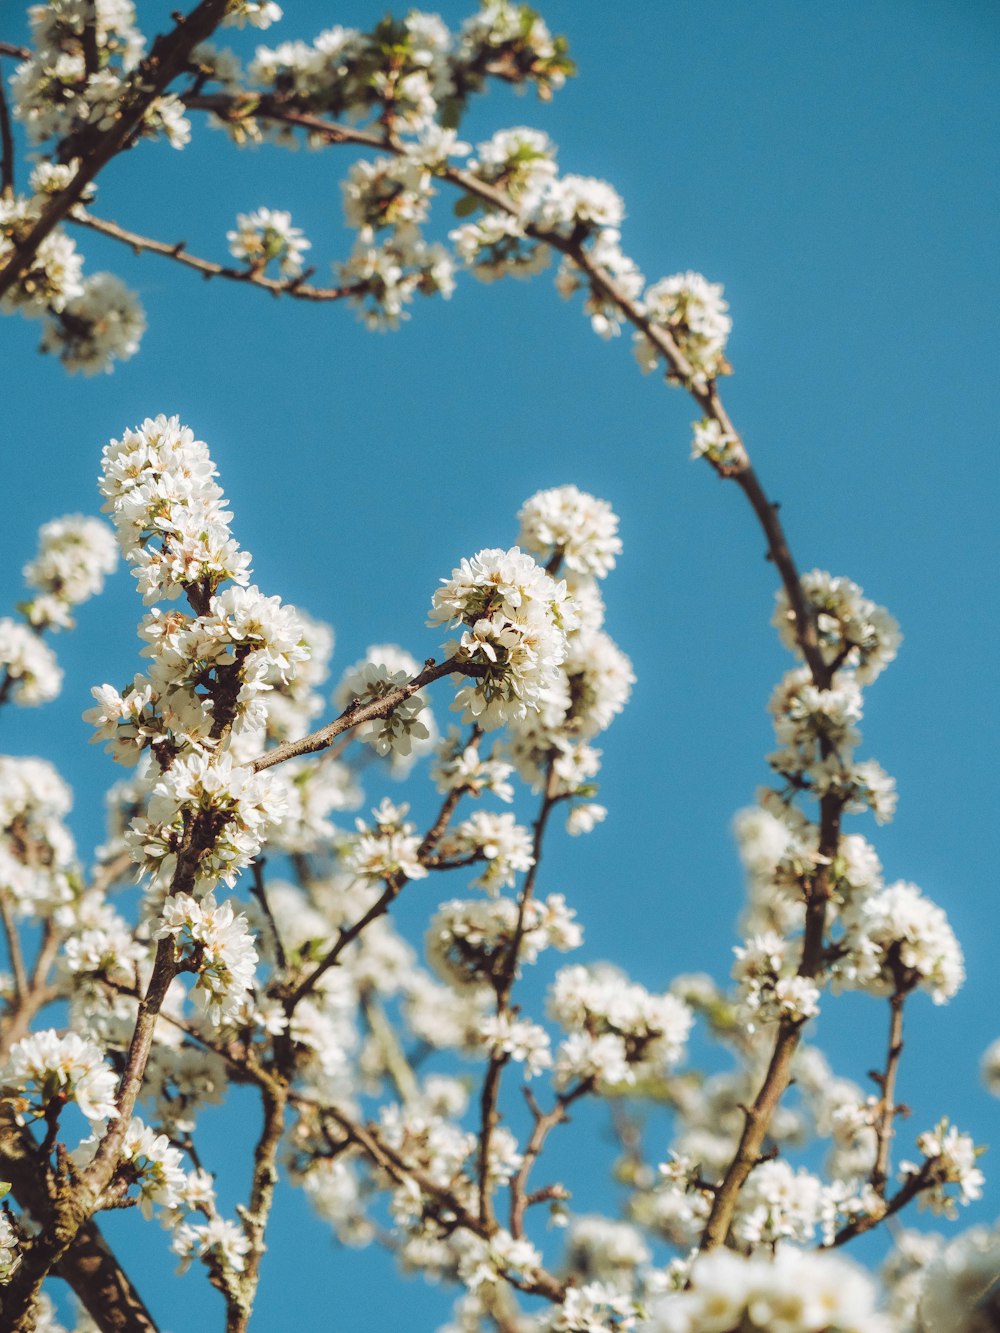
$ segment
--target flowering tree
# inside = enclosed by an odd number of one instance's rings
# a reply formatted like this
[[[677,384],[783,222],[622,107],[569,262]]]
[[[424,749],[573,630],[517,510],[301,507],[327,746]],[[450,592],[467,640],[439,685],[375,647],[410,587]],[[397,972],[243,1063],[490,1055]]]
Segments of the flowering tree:
[[[222,1297],[226,1329],[243,1330],[252,1316],[276,1188],[297,1184],[344,1244],[390,1246],[407,1267],[456,1284],[455,1330],[886,1330],[989,1329],[1000,1319],[1000,1234],[980,1228],[945,1242],[903,1231],[883,1269],[884,1300],[844,1251],[917,1201],[946,1216],[982,1192],[977,1147],[943,1114],[896,1153],[904,1017],[916,991],[944,1004],[964,980],[963,954],[943,912],[910,882],[885,883],[875,848],[850,821],[865,811],[885,823],[896,806],[892,779],[859,749],[863,691],[897,655],[897,623],[848,578],[801,568],[722,397],[730,319],[721,287],[690,271],[649,283],[621,247],[622,199],[606,182],[560,172],[548,136],[532,128],[501,129],[473,147],[459,137],[471,102],[493,81],[552,96],[574,70],[565,45],[528,6],[488,0],[455,32],[427,13],[259,48],[249,66],[208,41],[225,25],[269,28],[281,11],[263,0],[205,0],[148,43],[128,0],[64,0],[31,9],[32,47],[0,46],[14,67],[1,99],[0,298],[4,311],[42,320],[41,348],[89,375],[137,353],[146,321],[137,299],[113,273],[87,273],[75,238],[91,232],[199,273],[296,301],[353,303],[371,329],[395,328],[419,296],[449,296],[460,267],[482,280],[532,276],[555,258],[559,293],[578,297],[600,337],[631,331],[637,360],[694,400],[693,453],[750,502],[778,581],[774,629],[795,661],[774,691],[771,782],[736,820],[749,894],[730,986],[687,973],[656,994],[611,965],[559,965],[543,1009],[530,1008],[528,975],[543,953],[578,949],[584,926],[572,901],[544,885],[543,850],[560,834],[589,835],[608,813],[598,802],[599,738],[629,701],[633,666],[605,630],[601,584],[623,550],[611,505],[568,484],[525,499],[511,545],[470,552],[427,600],[439,647],[423,663],[395,644],[374,645],[329,691],[330,629],[255,585],[208,448],[178,417],[152,416],[104,446],[99,486],[107,523],[75,514],[45,525],[17,614],[0,621],[0,701],[13,708],[44,704],[60,691],[61,671],[46,637],[73,628],[73,608],[99,592],[120,551],[137,582],[142,668],[126,685],[97,684],[86,718],[126,776],[111,789],[109,835],[86,869],[65,824],[71,795],[47,761],[0,760],[0,904],[10,968],[4,989],[0,1170],[12,1197],[0,1222],[3,1327],[57,1328],[45,1280],[63,1277],[84,1307],[77,1328],[149,1331],[157,1326],[99,1225],[103,1211],[133,1207],[160,1218],[183,1267],[197,1263]],[[237,148],[263,142],[358,149],[343,190],[354,246],[325,287],[305,265],[310,243],[282,209],[237,214],[225,263],[103,217],[95,204],[100,171],[149,137],[183,149],[199,119],[224,130]],[[574,1214],[571,1180],[543,1180],[549,1137],[588,1101],[608,1103],[620,1139],[625,1218]],[[258,1100],[247,1198],[227,1213],[199,1147],[200,1114],[238,1084]],[[812,1020],[841,990],[863,991],[886,1023],[883,1067],[838,1077],[814,1041]],[[448,898],[427,914],[423,942],[406,939],[393,917],[398,898],[449,870]],[[694,1025],[724,1053],[723,1073],[684,1064]],[[645,1151],[634,1117],[650,1106],[669,1124],[662,1150]],[[419,825],[409,812],[428,781],[437,791],[434,815]],[[565,1245],[544,1234],[549,1219],[568,1224]],[[806,1140],[826,1150],[797,1165]],[[436,236],[449,191],[455,215]]]

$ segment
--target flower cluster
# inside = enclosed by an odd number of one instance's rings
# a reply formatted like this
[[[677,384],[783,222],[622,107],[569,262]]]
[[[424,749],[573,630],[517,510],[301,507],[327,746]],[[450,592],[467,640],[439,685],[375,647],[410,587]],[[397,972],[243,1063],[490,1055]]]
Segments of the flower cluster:
[[[343,711],[356,702],[363,705],[377,702],[416,676],[420,669],[416,659],[396,644],[372,645],[364,657],[345,671],[333,695],[334,706]],[[398,773],[399,762],[415,758],[433,744],[434,722],[423,692],[417,692],[399,703],[385,716],[362,723],[353,731],[356,737],[372,747],[378,755],[392,756]]]
[[[984,1175],[975,1163],[983,1150],[976,1147],[970,1135],[961,1133],[944,1117],[935,1128],[920,1135],[916,1141],[924,1160],[921,1166],[910,1162],[900,1162],[900,1175],[904,1179],[926,1173],[933,1186],[921,1194],[921,1202],[935,1212],[953,1218],[957,1215],[956,1201],[966,1204],[981,1197]],[[949,1186],[958,1187],[954,1191]]]
[[[601,579],[609,573],[623,547],[618,533],[618,519],[609,504],[568,485],[538,492],[525,502],[518,514],[520,525],[519,544],[543,563],[560,559],[565,568],[578,575]]]
[[[200,902],[181,892],[170,897],[164,907],[156,938],[174,937],[176,960],[196,973],[194,995],[213,1024],[223,1024],[235,1015],[254,983],[257,955],[245,916],[236,914],[230,901],[218,906],[210,895]]]
[[[290,212],[260,208],[249,214],[238,214],[236,230],[226,233],[232,257],[246,263],[253,272],[264,272],[270,264],[276,263],[282,278],[293,279],[301,276],[303,268],[302,259],[310,244],[300,229],[292,225]]]
[[[483,900],[452,900],[443,904],[431,921],[427,934],[426,946],[429,959],[442,978],[459,988],[501,984],[511,967],[515,940],[520,940],[515,962],[519,964],[532,964],[543,949],[553,947],[560,951],[572,950],[582,943],[582,933],[562,895],[554,894],[543,900],[531,899],[526,905],[518,932],[519,914],[517,904],[506,897]]]
[[[80,874],[73,839],[64,821],[72,805],[71,793],[52,765],[41,759],[0,756],[0,883],[4,895],[16,914],[44,919],[60,905],[72,899]]]
[[[848,1261],[837,1256],[799,1251],[785,1246],[772,1257],[763,1252],[747,1259],[724,1248],[699,1257],[692,1266],[689,1290],[663,1297],[652,1310],[655,1333],[705,1333],[709,1328],[723,1330],[736,1328],[756,1333],[890,1333],[891,1325],[876,1313],[876,1293],[872,1282]]]
[[[489,731],[512,719],[524,718],[530,708],[537,710],[566,655],[566,630],[574,623],[572,606],[565,582],[557,582],[516,546],[510,550],[490,549],[462,562],[434,595],[429,622],[463,629],[460,638],[447,644],[445,651],[475,673],[475,680],[458,690],[454,707],[462,711],[463,721],[475,722]]]
[[[732,323],[721,285],[708,282],[702,275],[691,271],[660,280],[645,291],[643,302],[645,313],[654,325],[664,328],[672,335],[691,368],[693,383],[700,385],[730,371],[724,353]],[[635,339],[635,354],[643,370],[654,370],[660,358],[660,352],[644,333],[638,332]]]
[[[52,650],[28,627],[8,617],[1,617],[0,622],[0,666],[3,694],[12,698],[14,702],[24,707],[36,706],[50,701],[58,696],[61,688],[63,673]]]
[[[655,996],[611,967],[593,968],[574,966],[559,971],[550,994],[551,1016],[569,1032],[559,1049],[556,1062],[557,1080],[564,1085],[576,1080],[591,1080],[609,1088],[658,1080],[681,1059],[694,1018],[687,1005],[670,993]]]
[[[813,615],[824,660],[830,668],[850,667],[859,683],[868,684],[894,659],[901,639],[898,624],[888,611],[863,596],[862,589],[849,579],[818,570],[803,574],[801,582],[807,601]],[[774,623],[785,646],[795,653],[800,652],[796,634],[795,617],[783,588],[778,592]]]
[[[23,577],[36,594],[25,609],[28,620],[37,627],[73,628],[72,608],[101,593],[106,576],[114,572],[117,564],[117,548],[112,534],[103,522],[83,515],[76,514],[49,521],[39,531],[39,547],[35,558],[24,567]]]
[[[265,841],[270,824],[280,820],[283,812],[275,800],[279,791],[268,772],[257,774],[235,765],[228,754],[213,756],[196,753],[176,759],[151,788],[146,814],[135,818],[126,838],[134,856],[155,883],[165,887],[179,870],[196,894],[204,895],[221,882],[233,887],[241,870],[249,865]]]
[[[214,479],[216,474],[206,445],[176,418],[159,415],[107,445],[103,452],[100,490],[105,499],[103,510],[111,514],[120,543],[146,602],[177,599],[188,586],[212,592],[225,579],[241,584],[248,583],[249,554],[241,552],[230,534],[223,492]]]
[[[60,1037],[54,1029],[46,1029],[24,1039],[13,1046],[6,1065],[0,1073],[0,1084],[7,1095],[18,1099],[18,1118],[22,1124],[27,1118],[48,1116],[70,1101],[75,1102],[85,1117],[94,1123],[117,1117],[115,1098],[118,1079],[106,1063],[99,1047],[72,1031]]]

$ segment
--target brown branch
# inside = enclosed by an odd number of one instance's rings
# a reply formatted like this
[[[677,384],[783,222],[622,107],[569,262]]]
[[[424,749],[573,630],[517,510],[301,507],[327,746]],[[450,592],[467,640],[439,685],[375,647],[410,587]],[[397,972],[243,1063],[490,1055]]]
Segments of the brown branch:
[[[103,1333],[157,1333],[157,1325],[93,1221],[84,1225],[53,1271],[71,1286],[77,1297]],[[16,1125],[9,1107],[0,1109],[0,1175],[11,1183],[13,1198],[44,1228],[51,1214],[51,1205],[45,1182],[45,1166],[38,1159],[37,1145],[29,1131]]]
[[[189,254],[185,242],[169,243],[156,240],[126,229],[109,220],[100,218],[78,207],[68,216],[67,221],[126,244],[137,254],[147,252],[171,259],[202,274],[206,279],[221,278],[261,288],[276,296],[286,295],[297,299],[318,302],[334,301],[366,291],[366,284],[356,283],[340,287],[326,288],[310,285],[301,277],[282,279],[269,278],[257,270],[227,266]]]
[[[449,674],[477,674],[475,667],[453,656],[440,664],[428,658],[423,671],[409,681],[370,703],[350,705],[340,716],[316,731],[297,741],[283,743],[261,755],[249,765],[255,773],[293,758],[320,751],[328,747],[338,736],[363,722],[386,717],[400,704],[428,684]]]
[[[400,1184],[413,1183],[442,1209],[456,1225],[486,1240],[496,1231],[496,1225],[487,1225],[456,1198],[453,1191],[436,1183],[419,1170],[409,1165],[399,1153],[383,1142],[376,1127],[360,1125],[335,1107],[322,1105],[310,1099],[292,1094],[296,1104],[308,1105],[333,1121],[351,1141],[361,1148],[372,1161]],[[506,1279],[519,1290],[544,1297],[555,1304],[561,1303],[567,1293],[564,1285],[544,1269],[538,1269],[527,1281]]]
[[[315,969],[295,987],[285,1000],[286,1012],[290,1015],[299,1002],[313,991],[321,977],[338,962],[341,954],[362,932],[372,921],[385,914],[408,880],[404,875],[387,877],[386,888],[374,904],[348,928],[340,930],[336,942]]]
[[[792,1063],[806,1020],[780,1020],[772,1054],[763,1083],[752,1104],[744,1110],[744,1122],[737,1150],[712,1200],[712,1206],[699,1245],[702,1250],[715,1248],[726,1241],[740,1191],[760,1159],[762,1146],[772,1118],[790,1081]],[[827,907],[832,889],[831,866],[838,847],[843,803],[839,797],[828,795],[822,799],[817,872],[808,891],[802,958],[797,974],[808,978],[815,977],[821,966]]]
[[[25,47],[2,41],[0,41],[0,57],[6,56],[18,59],[23,61],[29,59],[33,54],[30,48]]]
[[[19,933],[11,909],[11,905],[6,891],[0,889],[0,913],[14,979],[15,1000],[20,1007],[27,998],[29,985]]]
[[[262,1130],[255,1149],[253,1175],[249,1208],[239,1209],[245,1233],[250,1243],[243,1271],[234,1275],[233,1290],[227,1304],[226,1333],[244,1333],[250,1318],[259,1282],[261,1262],[266,1248],[264,1237],[273,1202],[278,1176],[277,1157],[284,1130],[288,1098],[287,1088],[284,1084],[273,1083],[261,1088],[264,1117]]]
[[[568,1108],[580,1097],[593,1090],[594,1078],[587,1078],[570,1091],[560,1094],[552,1109],[543,1113],[533,1095],[527,1087],[522,1088],[534,1119],[534,1127],[523,1154],[521,1164],[511,1184],[510,1215],[510,1232],[515,1239],[522,1237],[524,1214],[529,1205],[540,1200],[527,1193],[527,1184],[531,1171],[541,1152],[549,1134],[555,1127],[568,1119]],[[554,1197],[549,1190],[547,1197]]]
[[[359,1002],[371,1035],[378,1045],[384,1064],[399,1097],[405,1104],[415,1100],[419,1092],[417,1079],[395,1030],[377,997],[373,987],[365,986],[359,990]]]
[[[881,1096],[876,1117],[877,1155],[870,1178],[872,1186],[880,1196],[884,1198],[888,1176],[894,1117],[898,1109],[894,1099],[899,1062],[903,1049],[903,1007],[906,994],[897,990],[890,998],[890,1024],[885,1069],[878,1079],[881,1089]]]
[[[519,900],[517,922],[502,974],[496,985],[498,1015],[506,1012],[517,971],[527,907],[533,896],[540,861],[545,830],[551,810],[558,800],[554,758],[550,755],[547,765],[544,795],[534,825],[532,850],[533,861],[525,876]],[[493,1131],[499,1120],[498,1102],[503,1068],[509,1058],[504,1052],[493,1052],[490,1057],[480,1097],[480,1125],[478,1175],[479,1215],[485,1223],[494,1224],[489,1186],[489,1170],[490,1150]]]
[[[866,1214],[853,1220],[841,1229],[826,1248],[839,1247],[855,1237],[871,1230],[888,1218],[894,1215],[925,1189],[929,1188],[937,1183],[934,1170],[936,1159],[927,1159],[921,1166],[920,1170],[911,1176],[896,1194],[886,1202],[884,1211],[878,1214]]]
[[[149,983],[138,1005],[138,1013],[116,1098],[117,1115],[100,1141],[88,1167],[71,1177],[64,1169],[58,1172],[50,1194],[50,1224],[26,1247],[23,1261],[6,1290],[4,1312],[11,1333],[29,1333],[32,1326],[32,1308],[43,1279],[61,1260],[101,1204],[104,1193],[113,1180],[152,1049],[156,1020],[170,987],[179,970],[172,936],[158,941]],[[190,892],[196,877],[199,858],[215,836],[211,810],[191,818],[176,854],[176,864],[169,893]]]
[[[276,962],[281,971],[287,970],[287,959],[281,936],[267,897],[263,874],[266,858],[259,856],[252,865],[251,893],[258,901],[263,911],[274,942]]]
[[[112,124],[105,130],[89,127],[62,145],[62,153],[80,160],[74,175],[67,186],[52,196],[26,234],[13,246],[10,258],[0,270],[0,296],[6,293],[31,266],[40,244],[81,199],[86,188],[110,160],[128,146],[139,129],[148,108],[186,66],[192,49],[212,34],[226,12],[228,0],[200,0],[189,14],[179,16],[171,32],[156,39],[149,54],[131,75]]]
[[[376,902],[349,929],[340,929],[336,942],[314,971],[301,982],[285,999],[286,1013],[290,1015],[299,1001],[312,991],[322,975],[338,962],[341,954],[363,931],[372,921],[387,913],[392,903],[409,881],[409,877],[400,873],[386,879],[386,888]],[[417,860],[426,867],[435,868],[433,851],[444,832],[465,790],[461,787],[447,793],[437,817],[417,849]],[[408,689],[422,678],[418,676],[401,690]],[[383,704],[400,691],[394,691],[379,702]],[[356,725],[360,719],[356,718],[349,725]],[[393,700],[391,707],[397,706],[398,700]],[[481,734],[475,726],[474,736]],[[352,713],[349,708],[342,717]]]
[[[819,689],[828,687],[830,673],[822,658],[815,625],[775,503],[769,501],[751,464],[748,453],[721,400],[714,380],[700,381],[671,331],[650,319],[638,302],[628,295],[607,271],[594,262],[581,241],[530,223],[524,225],[525,234],[565,254],[585,275],[595,291],[616,304],[630,324],[650,341],[666,362],[671,376],[681,382],[702,409],[732,440],[736,462],[726,465],[713,464],[720,475],[736,481],[755,513],[766,537],[768,556],[779,572],[793,616],[796,639]],[[252,116],[299,128],[332,144],[359,146],[400,156],[402,147],[392,139],[287,108],[278,97],[266,96],[250,99],[217,94],[186,98],[188,107],[210,111],[226,121]],[[520,208],[506,193],[456,166],[444,165],[437,175],[498,211],[520,219]]]
[[[0,77],[0,195],[6,198],[12,198],[14,193],[15,179],[15,164],[13,136],[3,77]]]

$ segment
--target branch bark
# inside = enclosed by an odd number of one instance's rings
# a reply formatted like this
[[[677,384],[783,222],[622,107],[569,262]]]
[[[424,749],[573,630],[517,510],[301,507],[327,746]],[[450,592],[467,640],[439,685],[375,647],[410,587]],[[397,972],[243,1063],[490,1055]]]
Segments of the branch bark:
[[[0,296],[4,295],[31,266],[40,244],[81,199],[86,188],[108,162],[125,148],[139,129],[148,108],[187,65],[189,55],[196,45],[210,36],[226,12],[227,0],[202,0],[185,16],[179,16],[171,32],[156,39],[148,56],[131,76],[114,122],[106,131],[88,130],[72,146],[72,154],[80,160],[72,182],[52,197],[28,232],[13,248],[10,258],[0,270]]]

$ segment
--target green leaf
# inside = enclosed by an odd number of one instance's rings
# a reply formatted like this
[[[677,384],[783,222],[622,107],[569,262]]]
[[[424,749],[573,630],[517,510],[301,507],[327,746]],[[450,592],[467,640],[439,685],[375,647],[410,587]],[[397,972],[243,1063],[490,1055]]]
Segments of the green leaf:
[[[468,217],[475,213],[480,207],[480,202],[474,195],[466,194],[454,204],[453,210],[455,217]]]

